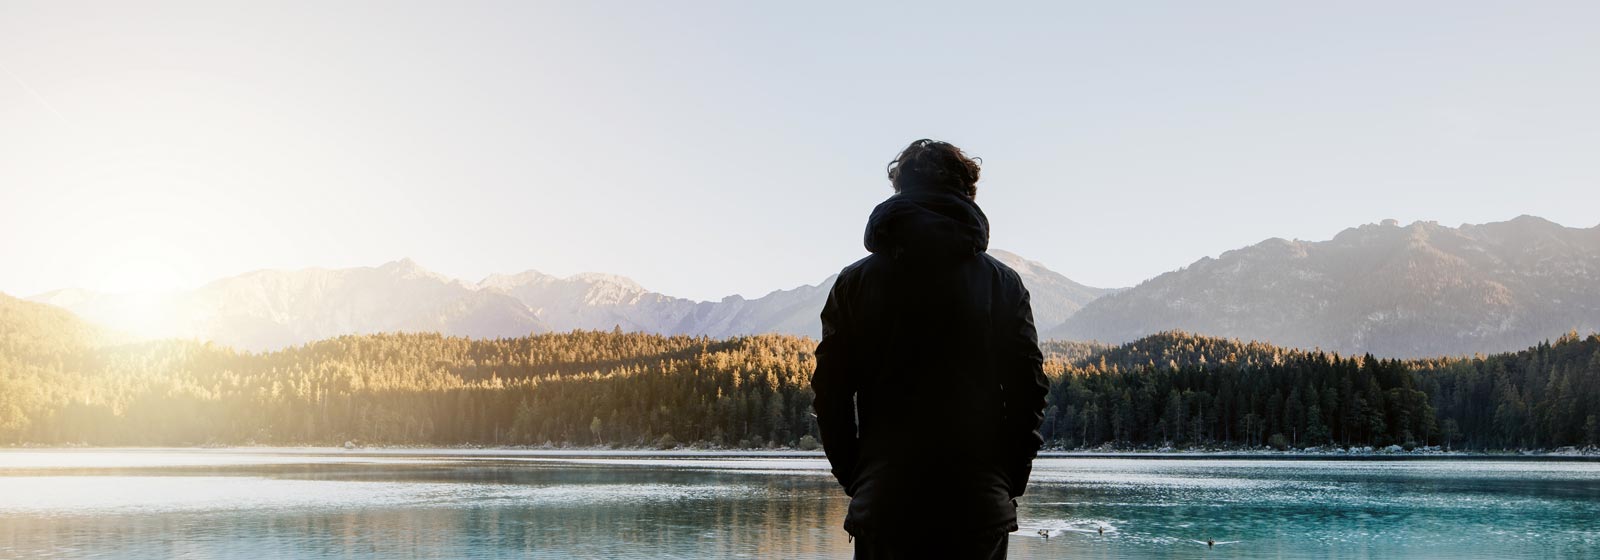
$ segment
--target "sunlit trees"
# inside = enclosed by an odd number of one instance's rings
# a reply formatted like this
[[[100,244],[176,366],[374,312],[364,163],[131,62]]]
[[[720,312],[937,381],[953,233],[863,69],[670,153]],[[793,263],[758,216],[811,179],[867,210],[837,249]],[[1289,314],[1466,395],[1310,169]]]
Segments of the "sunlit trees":
[[[595,330],[481,341],[433,334],[385,334],[339,337],[270,353],[244,353],[194,340],[115,344],[60,309],[0,296],[0,444],[188,445],[211,444],[339,444],[345,442],[436,445],[661,445],[669,434],[671,445],[794,446],[817,436],[809,406],[814,340],[768,334],[722,340]],[[1600,336],[1567,335],[1524,351],[1469,359],[1397,360],[1331,354],[1171,332],[1119,346],[1047,341],[1047,374],[1052,380],[1042,432],[1050,444],[1072,448],[1097,446],[1438,445],[1471,449],[1546,448],[1600,444]]]

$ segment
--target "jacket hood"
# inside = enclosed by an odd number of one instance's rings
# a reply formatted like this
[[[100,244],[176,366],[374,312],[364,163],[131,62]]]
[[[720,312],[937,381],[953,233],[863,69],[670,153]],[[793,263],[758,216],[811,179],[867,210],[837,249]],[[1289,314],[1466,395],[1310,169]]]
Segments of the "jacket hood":
[[[895,257],[906,256],[919,259],[936,258],[959,258],[986,251],[989,238],[989,224],[985,215],[972,199],[954,193],[909,191],[898,193],[876,206],[869,217],[864,238],[865,248],[871,252]]]

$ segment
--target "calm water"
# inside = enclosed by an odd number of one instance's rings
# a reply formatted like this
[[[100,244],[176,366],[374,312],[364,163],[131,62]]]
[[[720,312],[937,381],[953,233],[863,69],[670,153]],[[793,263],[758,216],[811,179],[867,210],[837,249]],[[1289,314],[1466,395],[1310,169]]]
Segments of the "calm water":
[[[502,452],[429,452],[355,453],[321,450],[238,450],[32,451],[0,451],[0,558],[439,558],[848,557],[850,548],[840,527],[846,504],[819,459],[771,457],[590,457]],[[1335,461],[1065,458],[1039,460],[1029,495],[1021,501],[1024,530],[1011,536],[1012,558],[1319,558],[1323,557],[1600,558],[1600,463],[1537,461]]]

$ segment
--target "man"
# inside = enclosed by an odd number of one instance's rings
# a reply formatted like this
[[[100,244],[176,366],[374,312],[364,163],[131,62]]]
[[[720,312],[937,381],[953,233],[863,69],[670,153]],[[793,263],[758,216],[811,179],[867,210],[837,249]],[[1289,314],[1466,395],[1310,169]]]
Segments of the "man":
[[[822,312],[822,340],[815,353],[814,409],[833,474],[852,498],[844,526],[856,541],[856,558],[1004,558],[1008,534],[1017,529],[1015,498],[1022,495],[1041,439],[1038,433],[1048,387],[1028,294],[1016,272],[987,254],[989,222],[974,201],[980,164],[951,144],[923,139],[914,142],[889,164],[889,177],[896,193],[873,210],[866,227],[865,246],[873,254],[841,270]]]

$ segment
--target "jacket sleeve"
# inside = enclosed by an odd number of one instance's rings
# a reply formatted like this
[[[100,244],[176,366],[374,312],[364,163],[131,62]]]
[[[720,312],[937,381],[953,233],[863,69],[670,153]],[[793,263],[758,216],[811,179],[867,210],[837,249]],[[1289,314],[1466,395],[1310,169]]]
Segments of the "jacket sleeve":
[[[857,437],[857,423],[855,405],[856,384],[850,333],[845,322],[840,293],[843,282],[842,276],[830,292],[821,314],[822,338],[815,352],[816,365],[812,380],[812,387],[814,394],[813,408],[819,427],[825,452],[836,480],[850,492],[860,449]]]
[[[1006,404],[1006,438],[1010,442],[1006,468],[1012,497],[1022,496],[1031,470],[1032,462],[1043,442],[1039,430],[1047,403],[1049,380],[1043,369],[1044,357],[1039,345],[1028,292],[1023,288],[1008,331],[1001,334],[1004,345],[1001,350],[1003,359],[1002,383]]]

